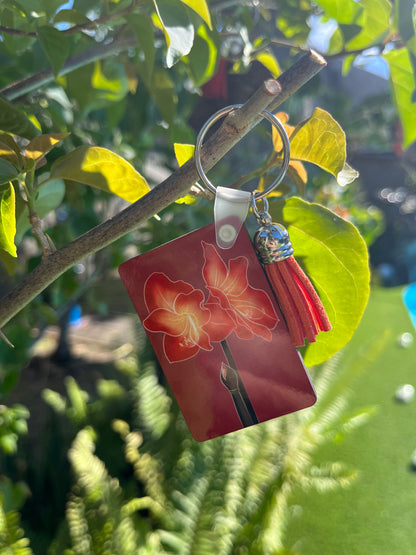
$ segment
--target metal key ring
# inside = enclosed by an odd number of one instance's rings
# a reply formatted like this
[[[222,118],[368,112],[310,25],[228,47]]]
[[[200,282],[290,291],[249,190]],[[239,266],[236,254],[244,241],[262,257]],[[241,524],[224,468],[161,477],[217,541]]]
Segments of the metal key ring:
[[[286,173],[290,159],[290,145],[288,136],[284,127],[278,118],[268,111],[263,109],[261,115],[271,123],[279,133],[283,146],[283,161],[278,175],[274,181],[263,191],[254,193],[254,199],[258,200],[263,198],[272,191],[275,187],[281,183]],[[208,178],[205,173],[202,167],[200,156],[201,149],[203,140],[209,128],[217,121],[234,110],[240,108],[242,104],[236,104],[225,107],[213,114],[205,123],[200,130],[196,139],[195,152],[195,162],[198,173],[203,183],[211,192],[216,193],[216,188]]]

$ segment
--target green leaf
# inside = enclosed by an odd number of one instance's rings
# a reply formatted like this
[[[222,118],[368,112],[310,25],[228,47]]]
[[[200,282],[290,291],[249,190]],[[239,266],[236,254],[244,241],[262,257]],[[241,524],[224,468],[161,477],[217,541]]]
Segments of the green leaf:
[[[406,42],[412,38],[415,34],[415,30],[412,13],[415,4],[414,0],[396,0],[394,4],[394,12],[393,25],[400,35],[403,41]]]
[[[416,104],[412,102],[412,96],[415,89],[415,79],[409,54],[406,48],[393,50],[383,55],[389,65],[390,73],[390,81],[392,86],[394,99],[403,129],[403,147],[407,148],[412,142],[416,140]]]
[[[360,4],[364,9],[357,22],[361,27],[361,31],[345,45],[348,50],[352,50],[369,47],[378,42],[389,32],[390,26],[390,17],[392,6],[389,0],[361,0]]]
[[[23,157],[21,153],[20,149],[12,137],[12,136],[4,133],[0,133],[0,157],[12,163],[15,167],[19,169],[23,167],[24,163]]]
[[[209,33],[205,25],[201,24],[195,36],[194,46],[186,58],[186,61],[192,77],[193,83],[198,87],[205,83],[214,76],[217,70],[219,54],[218,46],[216,38],[213,33]]]
[[[122,100],[129,93],[129,82],[126,73],[125,67],[116,59],[110,59],[102,61],[98,60],[92,63],[82,67],[70,73],[67,77],[67,86],[69,93],[76,101],[85,114],[89,111],[103,108],[114,102]]]
[[[79,182],[114,194],[130,202],[134,202],[150,190],[146,180],[128,162],[118,155],[102,147],[81,146],[55,162],[51,170],[50,179],[57,179],[57,178]]]
[[[316,343],[309,344],[304,350],[304,361],[307,366],[312,366],[327,360],[349,341],[361,318],[368,300],[370,278],[367,249],[364,241],[354,226],[318,204],[311,204],[293,197],[285,202],[272,203],[270,211],[273,220],[284,224],[287,228],[295,251],[294,256],[310,278],[322,300],[333,328],[331,331],[318,334]]]
[[[168,124],[172,123],[176,110],[178,99],[175,90],[175,86],[168,73],[163,67],[155,67],[152,76],[152,80],[149,89],[150,94],[162,116]]]
[[[69,133],[55,133],[53,134],[47,134],[41,135],[35,138],[26,146],[25,153],[25,157],[28,159],[37,160],[47,154],[51,150],[59,143],[65,138],[71,134]]]
[[[0,185],[7,183],[12,180],[16,178],[19,172],[18,171],[14,165],[8,161],[2,158],[0,158]]]
[[[9,102],[0,98],[0,130],[29,139],[31,139],[40,134],[40,132],[31,122],[26,115],[25,115],[17,109]]]
[[[37,35],[42,48],[47,58],[51,65],[54,75],[57,77],[65,62],[69,54],[69,46],[65,36],[59,31],[53,27],[47,26],[38,27]]]
[[[206,0],[181,0],[182,3],[188,6],[193,10],[201,17],[211,30],[213,29],[209,10],[207,5]]]
[[[46,181],[38,186],[34,199],[35,210],[39,218],[42,219],[49,213],[57,208],[62,203],[65,193],[65,183],[60,179],[56,179]],[[29,219],[29,214],[27,204],[18,202],[16,211],[17,219],[16,243],[19,244],[27,230],[30,229],[31,225]]]
[[[181,166],[193,157],[195,149],[195,146],[191,144],[185,144],[175,143],[174,148],[175,156],[179,166]],[[193,204],[196,200],[194,196],[190,195],[186,195],[180,198],[176,202],[179,204]]]
[[[346,143],[345,134],[341,127],[332,117],[329,113],[316,107],[311,117],[305,121],[297,125],[290,138],[291,150],[291,158],[312,163],[320,167],[326,171],[337,177],[344,167],[346,159]]]
[[[15,192],[11,183],[8,188],[0,194],[0,247],[12,256],[17,258],[17,253],[14,241],[16,230],[15,203]]]
[[[140,14],[131,13],[125,18],[128,24],[133,31],[142,50],[144,55],[144,64],[146,79],[149,80],[152,74],[155,56],[154,33],[152,22],[150,18],[144,14]]]
[[[166,0],[153,0],[157,14],[162,24],[168,46],[166,58],[166,64],[168,68],[172,67],[178,60],[189,53],[192,47],[194,39],[194,28],[189,18],[186,8],[180,4],[173,3]]]
[[[356,24],[359,16],[363,11],[363,7],[359,3],[354,0],[316,0],[316,3],[324,10],[326,15],[330,18],[335,19],[337,23],[344,24]]]
[[[54,23],[55,24],[64,22],[75,25],[84,24],[90,21],[84,14],[75,9],[63,9],[56,13],[53,19]]]

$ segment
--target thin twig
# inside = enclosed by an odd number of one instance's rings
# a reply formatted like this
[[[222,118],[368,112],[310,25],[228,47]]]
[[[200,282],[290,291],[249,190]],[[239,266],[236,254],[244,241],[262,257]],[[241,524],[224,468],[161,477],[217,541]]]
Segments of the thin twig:
[[[0,339],[1,339],[6,342],[6,344],[12,348],[14,348],[14,346],[0,329]]]
[[[139,200],[112,218],[92,229],[69,244],[49,255],[8,294],[0,302],[0,328],[4,325],[34,298],[68,269],[87,256],[103,248],[134,229],[140,224],[182,196],[199,179],[193,158],[182,166],[164,181]],[[312,52],[303,57],[279,77],[279,81],[269,80],[239,109],[229,115],[214,136],[206,142],[202,149],[201,159],[205,172],[210,169],[260,121],[262,109],[274,109],[327,64],[323,58]]]

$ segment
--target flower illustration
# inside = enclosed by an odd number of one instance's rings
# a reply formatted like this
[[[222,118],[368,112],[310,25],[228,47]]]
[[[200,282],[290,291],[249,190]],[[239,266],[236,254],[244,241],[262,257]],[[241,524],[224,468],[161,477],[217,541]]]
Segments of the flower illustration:
[[[149,313],[143,324],[147,331],[164,333],[163,342],[164,352],[170,363],[186,360],[196,355],[199,349],[212,350],[211,341],[221,341],[227,337],[234,327],[234,323],[228,314],[222,310],[218,304],[208,302],[204,305],[204,295],[202,291],[183,281],[172,281],[165,274],[156,272],[150,275],[145,284],[144,289],[145,302]]]
[[[240,339],[250,339],[257,335],[268,341],[272,338],[271,331],[277,324],[278,318],[267,294],[262,290],[254,288],[248,283],[247,274],[248,260],[242,256],[229,260],[228,268],[213,245],[202,242],[205,260],[203,268],[203,276],[210,294],[209,303],[218,303],[221,307],[230,317],[234,323],[235,332]]]

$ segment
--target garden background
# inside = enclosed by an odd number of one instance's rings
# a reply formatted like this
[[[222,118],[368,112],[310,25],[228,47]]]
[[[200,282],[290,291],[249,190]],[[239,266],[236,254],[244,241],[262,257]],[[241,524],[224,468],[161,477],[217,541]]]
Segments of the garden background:
[[[415,101],[415,3],[409,0],[311,1],[142,0],[94,1],[19,0],[0,3],[0,216],[0,325],[0,552],[22,554],[156,553],[387,554],[411,553],[416,537],[413,524],[416,457],[414,385],[414,296],[409,284],[416,280]],[[270,213],[288,226],[300,263],[304,259],[312,281],[323,281],[334,308],[334,335],[303,351],[319,398],[315,407],[200,444],[193,441],[116,272],[121,262],[211,222],[214,202],[189,178],[195,137],[202,124],[220,107],[259,98],[268,79],[277,79],[290,94],[275,110],[291,135],[292,163],[287,178],[270,199]],[[281,146],[264,123],[253,129],[210,173],[215,184],[265,187],[282,159]],[[75,255],[77,237],[116,218],[127,206],[137,207],[137,221],[118,236],[90,246],[89,256]],[[69,253],[68,271],[54,268],[50,285],[43,271],[63,254]],[[295,229],[308,230],[308,242],[301,243]],[[340,245],[332,241],[332,224],[341,235]],[[337,258],[334,267],[327,264],[325,249]],[[339,264],[345,269],[331,282]],[[368,298],[369,266],[371,270],[371,291]]]

